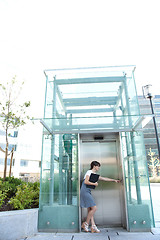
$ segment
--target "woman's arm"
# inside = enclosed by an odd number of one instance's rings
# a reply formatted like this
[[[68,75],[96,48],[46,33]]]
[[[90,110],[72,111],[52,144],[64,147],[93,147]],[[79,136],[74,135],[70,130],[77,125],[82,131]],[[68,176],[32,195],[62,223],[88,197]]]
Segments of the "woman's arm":
[[[90,176],[87,175],[84,181],[85,184],[90,185],[98,186],[98,183],[96,182],[94,183],[89,181]]]
[[[99,180],[104,181],[116,182],[117,183],[121,181],[119,180],[113,179],[99,176]]]

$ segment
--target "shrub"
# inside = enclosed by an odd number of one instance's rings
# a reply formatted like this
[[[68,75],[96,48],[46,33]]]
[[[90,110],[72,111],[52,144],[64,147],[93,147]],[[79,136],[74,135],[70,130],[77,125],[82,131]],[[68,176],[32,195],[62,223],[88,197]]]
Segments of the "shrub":
[[[8,199],[15,195],[15,194],[17,190],[17,185],[18,187],[21,183],[22,185],[22,181],[19,179],[12,177],[6,177],[4,181],[1,177],[0,182],[1,183],[0,188],[3,191],[1,192],[6,192],[7,194],[7,199]]]
[[[1,207],[5,202],[6,196],[7,198],[6,193],[3,193],[0,189],[0,209]]]
[[[8,182],[4,182],[1,178],[0,180],[0,207],[2,207],[9,198],[10,193],[11,189],[10,184]]]
[[[0,210],[3,211],[9,210],[20,209],[37,208],[39,205],[39,192],[40,186],[39,182],[31,183],[27,183],[19,179],[13,177],[9,177],[4,180],[1,178],[0,179]]]
[[[15,196],[10,199],[9,204],[13,206],[14,209],[28,209],[36,207],[38,207],[39,201],[39,184],[37,183],[23,183],[17,187],[17,191],[15,195]]]

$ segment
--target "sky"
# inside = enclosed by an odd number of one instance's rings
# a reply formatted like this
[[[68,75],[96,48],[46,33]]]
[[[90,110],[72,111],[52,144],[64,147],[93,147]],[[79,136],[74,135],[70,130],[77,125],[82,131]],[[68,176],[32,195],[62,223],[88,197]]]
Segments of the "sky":
[[[152,84],[153,88],[153,94],[160,94],[160,76],[159,72],[160,68],[160,42],[159,25],[160,21],[159,6],[159,0],[71,0],[0,0],[0,82],[7,81],[15,75],[26,82],[26,90],[24,95],[31,100],[33,111],[36,117],[42,117],[45,91],[45,80],[44,69],[84,67],[112,66],[121,65],[136,65],[135,76],[138,94],[142,96],[142,86],[148,84]]]

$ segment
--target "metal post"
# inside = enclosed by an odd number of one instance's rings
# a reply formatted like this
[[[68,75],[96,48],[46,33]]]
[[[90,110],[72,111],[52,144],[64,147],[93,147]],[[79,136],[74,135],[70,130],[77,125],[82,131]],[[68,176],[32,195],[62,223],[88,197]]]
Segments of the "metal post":
[[[51,144],[51,153],[50,170],[50,176],[49,193],[49,205],[52,205],[53,204],[54,196],[54,163],[55,147],[55,135],[52,135]],[[53,129],[55,124],[56,110],[56,96],[57,88],[55,78],[54,81],[53,96],[53,100],[52,117],[52,129]]]
[[[135,179],[136,188],[137,198],[137,202],[138,204],[142,204],[141,194],[140,183],[139,178],[140,178],[138,169],[138,165],[136,157],[136,153],[135,140],[134,133],[132,132],[130,133],[131,137],[131,144],[132,148],[133,160],[134,167]]]
[[[68,204],[71,205],[72,203],[72,136],[71,139],[69,141],[69,173],[68,171],[69,179],[69,184],[68,189],[69,193]],[[70,121],[69,123],[71,127],[72,125],[72,114],[70,114]]]
[[[129,201],[130,205],[132,203],[131,188],[131,181],[130,166],[130,158],[129,158],[131,154],[130,155],[129,143],[127,133],[126,131],[125,133],[126,148],[127,152],[127,157],[128,173],[128,181],[129,197]],[[123,101],[122,94],[122,86],[120,86],[120,96],[122,111],[123,117],[124,117],[125,114]],[[126,127],[125,119],[123,118],[124,127],[125,125]]]
[[[62,144],[63,139],[61,133],[59,136],[59,204],[62,205],[63,203],[63,196],[62,198],[63,192],[63,177],[62,166],[63,152],[63,148],[62,146],[63,142]]]
[[[158,133],[156,122],[155,116],[154,115],[154,111],[152,101],[152,96],[150,96],[148,97],[150,101],[151,109],[153,116],[154,129],[155,129],[156,138],[158,150],[159,159],[160,161],[160,147]]]
[[[43,153],[44,155],[44,146],[45,138],[44,131],[43,129],[42,143],[42,147],[41,158],[41,162],[40,177],[40,190],[39,195],[40,197],[39,202],[40,200],[39,207],[41,210],[42,198],[42,184],[43,186],[42,181],[43,166],[42,168],[43,165],[44,157]],[[45,117],[46,110],[47,100],[47,95],[48,79],[48,75],[45,74],[46,78],[46,82],[45,97],[44,112],[44,119]],[[44,130],[44,125],[43,128]]]
[[[133,132],[130,132],[131,139],[131,143],[133,158],[134,167],[135,179],[136,189],[137,199],[137,203],[140,204],[142,203],[140,187],[139,176],[138,166],[136,156],[136,150],[134,136]],[[131,112],[129,102],[128,90],[126,82],[126,80],[125,78],[124,85],[125,95],[127,108],[128,110],[129,120],[129,124],[131,128],[132,125]]]

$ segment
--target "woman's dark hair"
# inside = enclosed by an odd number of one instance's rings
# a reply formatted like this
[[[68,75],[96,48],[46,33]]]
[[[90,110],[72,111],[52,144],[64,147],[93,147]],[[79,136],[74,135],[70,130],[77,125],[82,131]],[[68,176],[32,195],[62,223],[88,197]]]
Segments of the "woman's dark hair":
[[[100,168],[101,164],[97,161],[92,161],[90,165],[90,170],[92,170],[94,166],[99,166]]]

